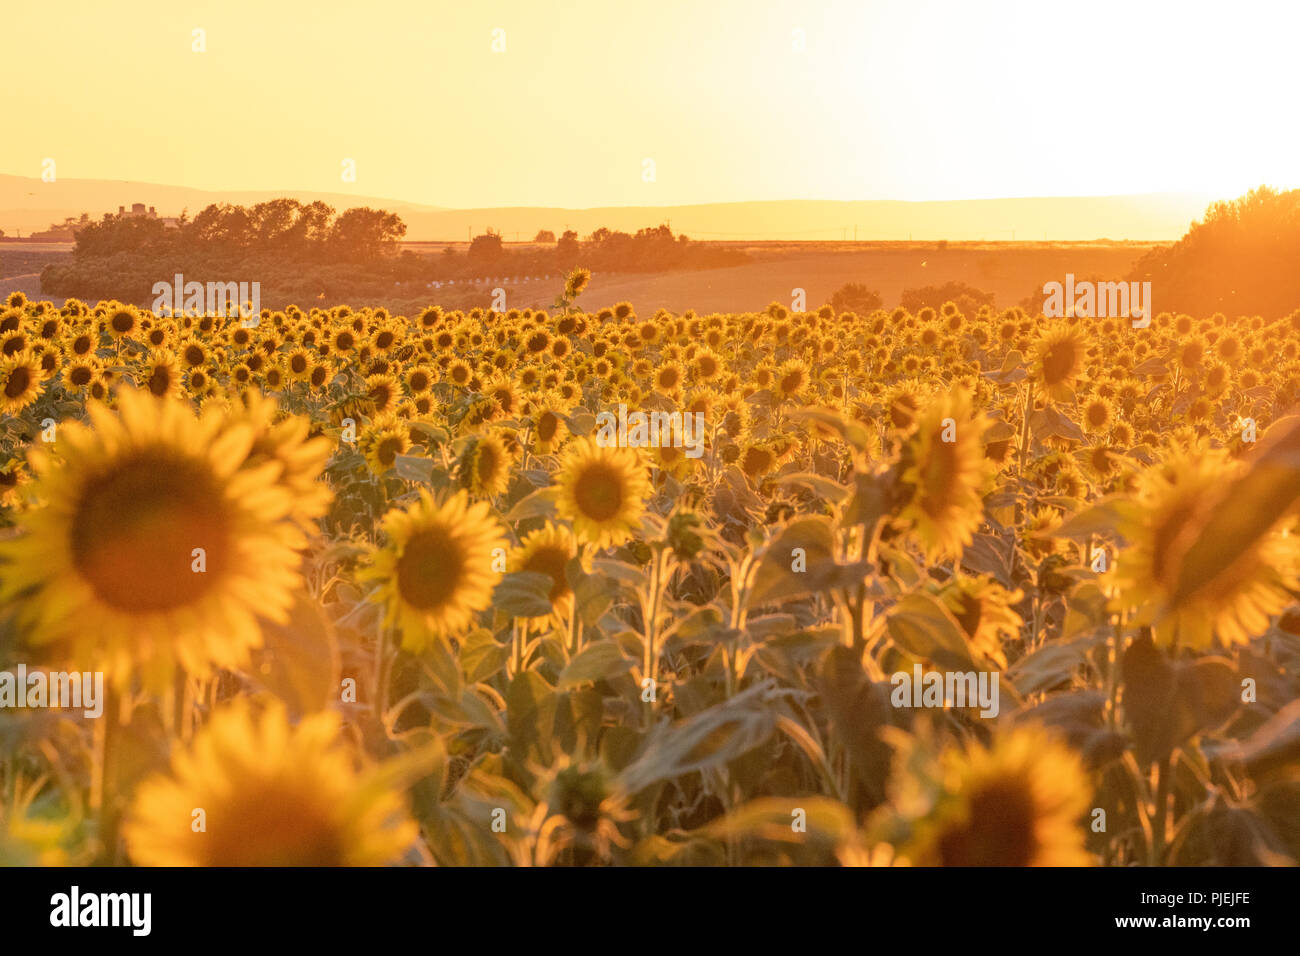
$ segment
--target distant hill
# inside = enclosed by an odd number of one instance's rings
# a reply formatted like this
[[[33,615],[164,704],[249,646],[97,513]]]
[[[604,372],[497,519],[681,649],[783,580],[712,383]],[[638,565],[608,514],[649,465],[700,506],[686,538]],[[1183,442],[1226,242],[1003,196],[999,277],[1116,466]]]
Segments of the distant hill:
[[[321,200],[341,211],[349,207],[368,206],[396,212],[404,218],[411,212],[439,212],[438,208],[391,199],[348,193],[327,193],[295,190],[213,191],[185,187],[126,181],[59,179],[53,183],[45,183],[38,179],[0,174],[0,227],[11,237],[20,229],[24,236],[85,212],[97,221],[104,212],[117,212],[119,205],[129,209],[134,202],[156,207],[159,217],[177,216],[186,208],[193,215],[210,204],[224,202],[248,205],[280,197],[290,197],[306,202]]]
[[[156,207],[160,216],[177,216],[185,207],[193,214],[214,201],[249,204],[286,195],[307,202],[319,199],[340,210],[356,206],[369,206],[397,212],[408,226],[407,240],[464,240],[491,227],[509,241],[531,239],[541,228],[560,234],[570,228],[584,236],[601,226],[629,232],[668,221],[675,232],[699,240],[1014,240],[1088,241],[1097,239],[1170,241],[1180,238],[1216,197],[1207,194],[1159,193],[1126,196],[1025,198],[926,202],[786,200],[674,206],[610,207],[579,209],[532,207],[453,209],[343,192],[279,191],[213,191],[144,183],[68,179],[46,184],[35,178],[0,175],[0,230],[28,233],[87,211],[94,218],[137,202]]]

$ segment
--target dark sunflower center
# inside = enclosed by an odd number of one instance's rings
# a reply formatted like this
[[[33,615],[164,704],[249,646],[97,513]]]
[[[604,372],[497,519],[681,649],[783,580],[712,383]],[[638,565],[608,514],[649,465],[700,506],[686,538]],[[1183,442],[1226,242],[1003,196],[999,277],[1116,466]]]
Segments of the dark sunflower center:
[[[481,486],[485,486],[491,484],[498,474],[499,466],[499,458],[495,449],[490,445],[481,445],[475,464],[478,479]]]
[[[403,600],[418,610],[429,610],[439,608],[448,603],[457,590],[464,568],[464,556],[458,541],[443,528],[428,528],[414,534],[407,542],[396,565],[398,590]]]
[[[565,570],[569,555],[566,549],[555,547],[541,547],[525,560],[523,570],[547,574],[553,579],[553,585],[548,595],[552,603],[569,592]]]
[[[232,548],[230,518],[215,479],[207,467],[164,450],[143,450],[87,482],[72,521],[71,546],[74,564],[101,601],[118,610],[137,613],[164,611],[186,606],[200,599],[229,568]],[[195,571],[198,547],[203,549],[204,571]]]
[[[624,489],[619,475],[604,465],[599,464],[586,468],[579,476],[575,484],[575,497],[577,505],[583,514],[594,521],[601,522],[610,520],[619,514],[624,501]]]
[[[4,391],[5,396],[10,399],[15,399],[25,394],[31,384],[32,376],[30,371],[27,367],[20,365],[13,369],[6,383]]]
[[[959,460],[956,443],[939,441],[932,446],[932,456],[923,466],[920,505],[930,517],[936,518],[955,503],[955,492],[958,479]]]
[[[204,858],[210,866],[342,866],[346,861],[343,835],[318,801],[292,787],[270,783],[240,793],[230,804],[212,808],[209,821],[210,842]]]
[[[160,366],[154,369],[148,381],[148,387],[151,393],[157,396],[165,396],[171,385],[172,379],[169,371],[166,367]]]
[[[970,796],[969,822],[951,829],[940,839],[940,852],[943,866],[1027,866],[1033,862],[1037,851],[1035,803],[1026,781],[1010,778],[988,782]]]
[[[1059,384],[1067,378],[1073,369],[1076,358],[1076,353],[1072,343],[1062,342],[1051,345],[1046,352],[1043,363],[1044,369],[1044,379],[1047,385]]]
[[[556,434],[558,429],[559,419],[553,412],[545,411],[539,417],[537,427],[539,439],[543,441],[550,441]]]
[[[401,439],[396,437],[390,437],[381,442],[377,450],[377,457],[380,462],[387,467],[393,466],[396,456],[403,450],[403,443]]]

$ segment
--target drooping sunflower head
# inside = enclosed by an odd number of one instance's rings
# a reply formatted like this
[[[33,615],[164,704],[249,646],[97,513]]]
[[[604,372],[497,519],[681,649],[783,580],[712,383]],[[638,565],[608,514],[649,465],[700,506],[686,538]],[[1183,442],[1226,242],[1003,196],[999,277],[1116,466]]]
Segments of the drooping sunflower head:
[[[341,734],[339,716],[333,712],[316,713],[291,726],[283,706],[275,703],[258,715],[249,699],[241,698],[218,711],[187,748],[174,756],[169,773],[148,778],[139,788],[123,830],[131,860],[145,866],[379,866],[398,862],[419,836],[400,792],[380,782],[373,769],[359,768],[357,758]],[[196,809],[202,810],[201,827],[196,826]]]
[[[1052,399],[1067,399],[1073,384],[1082,370],[1086,356],[1087,342],[1081,330],[1076,326],[1058,322],[1047,330],[1036,342],[1034,348],[1034,370],[1037,382]]]
[[[987,417],[974,412],[970,392],[958,387],[944,396],[936,396],[917,416],[916,425],[901,444],[899,467],[900,484],[904,502],[896,517],[901,527],[911,532],[930,558],[958,557],[982,520],[984,488],[994,469],[984,455],[983,435],[989,424]]]
[[[627,848],[631,841],[620,833],[620,825],[635,818],[636,813],[628,808],[628,798],[617,785],[616,777],[600,762],[578,762],[567,755],[561,755],[555,766],[543,776],[539,786],[543,788],[546,805],[557,819],[549,845],[550,855],[566,850],[574,853],[577,862],[596,862],[607,859],[614,846]]]
[[[402,646],[416,654],[437,640],[462,632],[470,627],[476,614],[490,606],[494,587],[500,576],[497,549],[505,556],[505,537],[486,502],[472,503],[463,490],[439,502],[423,489],[418,500],[405,508],[389,510],[382,523],[385,544],[371,553],[368,563],[358,574],[359,579],[379,586],[373,599],[386,605],[385,622],[402,630]]]
[[[591,271],[585,268],[576,268],[567,276],[564,292],[564,297],[569,300],[575,299],[583,293],[591,279]]]
[[[557,484],[557,513],[572,523],[576,536],[600,549],[621,544],[633,536],[638,528],[651,489],[644,462],[636,449],[602,445],[589,436],[570,444],[560,468]]]
[[[470,438],[456,463],[456,476],[460,486],[475,497],[491,498],[505,491],[510,481],[513,456],[500,436],[490,431]]]
[[[976,660],[981,657],[1003,669],[1007,666],[1005,644],[1020,639],[1023,620],[1014,607],[1024,596],[1020,590],[1010,591],[988,575],[971,576],[959,572],[940,589],[939,596],[957,620],[976,654]]]
[[[1174,446],[1163,461],[1137,475],[1132,510],[1126,514],[1121,531],[1129,546],[1120,553],[1114,569],[1116,592],[1115,609],[1132,610],[1136,624],[1150,624],[1157,645],[1207,650],[1216,640],[1226,646],[1245,643],[1268,630],[1271,617],[1280,613],[1293,602],[1289,592],[1300,585],[1300,541],[1280,522],[1240,551],[1230,563],[1189,579],[1186,552],[1209,518],[1225,509],[1249,509],[1256,503],[1223,498],[1233,479],[1241,474],[1242,465],[1225,450],[1196,442]]]

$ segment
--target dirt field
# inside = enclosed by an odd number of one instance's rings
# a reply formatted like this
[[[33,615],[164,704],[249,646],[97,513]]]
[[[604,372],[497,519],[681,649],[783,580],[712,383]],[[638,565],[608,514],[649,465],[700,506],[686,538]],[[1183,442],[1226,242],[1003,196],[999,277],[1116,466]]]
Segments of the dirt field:
[[[597,273],[579,303],[590,310],[629,300],[644,315],[662,307],[678,313],[692,308],[699,312],[760,310],[774,300],[789,305],[797,288],[803,288],[809,309],[824,304],[837,289],[849,282],[862,283],[881,294],[889,307],[897,303],[904,289],[961,281],[995,294],[998,307],[1015,305],[1052,279],[1063,280],[1067,271],[1080,278],[1119,280],[1152,245],[1132,243],[955,243],[941,249],[937,243],[738,243],[754,260],[741,266],[699,271],[663,273]],[[0,244],[0,294],[20,289],[30,297],[40,297],[39,272],[45,263],[68,256],[67,247]],[[546,307],[552,303],[561,281],[553,275],[551,280],[507,283],[509,307]],[[482,306],[490,305],[493,282],[480,283]],[[413,243],[403,245],[417,252],[432,252],[441,245]],[[437,302],[453,290],[429,290],[429,302]]]
[[[810,309],[826,302],[845,283],[859,282],[880,293],[888,306],[897,303],[904,289],[961,281],[995,294],[998,306],[1013,306],[1051,279],[1063,280],[1066,273],[1110,280],[1122,279],[1151,245],[1123,244],[999,244],[953,245],[941,250],[934,244],[882,244],[854,249],[851,244],[812,243],[795,245],[746,245],[755,260],[742,266],[712,270],[649,275],[627,274],[595,275],[580,303],[587,308],[600,308],[624,300],[632,302],[641,313],[661,307],[677,312],[692,308],[698,312],[759,310],[774,300],[789,305],[795,288],[804,288]],[[546,304],[544,293],[534,300],[510,304],[535,307]]]

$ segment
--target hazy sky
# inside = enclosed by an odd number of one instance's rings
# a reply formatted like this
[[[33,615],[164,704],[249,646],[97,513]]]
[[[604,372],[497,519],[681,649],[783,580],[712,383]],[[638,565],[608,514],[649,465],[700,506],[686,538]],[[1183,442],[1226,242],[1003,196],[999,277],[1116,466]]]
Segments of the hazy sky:
[[[1234,196],[1255,185],[1300,186],[1300,127],[1293,114],[1300,5],[1287,2],[920,0],[829,2],[822,0],[493,0],[468,2],[185,0],[3,0],[6,70],[0,89],[0,172],[39,177],[43,157],[55,157],[60,178],[127,179],[207,188],[347,191],[446,206],[673,204],[761,199],[949,199],[1194,190]],[[206,53],[191,52],[195,28],[206,30]],[[356,162],[356,184],[341,180],[345,157]],[[505,52],[493,52],[495,29],[504,30]],[[654,160],[654,182],[644,181],[646,158]]]

